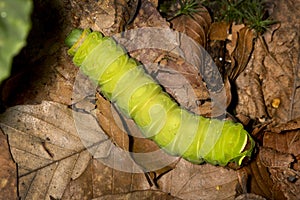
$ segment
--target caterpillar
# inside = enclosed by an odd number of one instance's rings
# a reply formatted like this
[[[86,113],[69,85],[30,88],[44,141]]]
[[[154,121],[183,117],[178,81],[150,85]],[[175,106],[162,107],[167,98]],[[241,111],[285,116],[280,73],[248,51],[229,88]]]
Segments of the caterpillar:
[[[230,162],[234,162],[239,166],[246,157],[250,157],[255,146],[255,142],[244,128],[242,124],[226,120],[213,119],[204,117],[191,112],[183,108],[167,93],[163,89],[151,76],[147,74],[142,65],[128,55],[121,45],[117,44],[113,38],[109,37],[105,37],[102,33],[85,29],[74,29],[66,38],[65,43],[69,47],[68,54],[73,57],[73,63],[81,68],[84,74],[99,85],[101,92],[107,99],[116,104],[120,111],[135,122],[140,129],[144,136],[154,141],[165,151],[169,154],[181,157],[193,163],[198,164],[205,162],[215,165],[225,166]]]

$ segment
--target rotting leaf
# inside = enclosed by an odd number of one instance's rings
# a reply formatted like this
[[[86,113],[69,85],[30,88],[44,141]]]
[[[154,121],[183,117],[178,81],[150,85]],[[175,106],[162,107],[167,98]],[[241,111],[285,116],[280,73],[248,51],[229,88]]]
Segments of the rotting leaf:
[[[0,190],[1,196],[5,194],[5,198],[8,199],[17,199],[17,168],[16,164],[13,160],[10,153],[9,148],[7,141],[7,137],[3,134],[0,127]]]

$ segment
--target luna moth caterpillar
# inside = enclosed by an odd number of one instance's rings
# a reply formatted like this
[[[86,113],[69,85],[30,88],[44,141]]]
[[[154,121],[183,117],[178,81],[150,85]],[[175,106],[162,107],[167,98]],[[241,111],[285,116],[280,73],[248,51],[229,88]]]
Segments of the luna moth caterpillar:
[[[105,37],[99,32],[94,32],[89,29],[74,29],[66,39],[67,46],[70,47],[68,54],[73,57],[73,63],[81,68],[84,74],[94,81],[100,86],[102,94],[113,103],[127,116],[133,119],[144,135],[146,137],[154,141],[169,154],[179,156],[193,163],[198,164],[205,162],[215,165],[225,166],[230,162],[234,162],[240,166],[245,157],[250,157],[255,145],[254,141],[241,124],[226,120],[210,119],[193,113],[179,106],[177,102],[167,93],[163,89],[151,76],[147,74],[142,65],[129,56],[123,48],[110,37]]]

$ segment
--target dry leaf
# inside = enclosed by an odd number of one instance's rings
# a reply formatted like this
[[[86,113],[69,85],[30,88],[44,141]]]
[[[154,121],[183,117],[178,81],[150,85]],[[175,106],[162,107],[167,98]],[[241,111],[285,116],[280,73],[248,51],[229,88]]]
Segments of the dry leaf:
[[[236,198],[234,199],[237,200],[267,200],[261,196],[255,194],[249,193],[240,195]]]
[[[99,94],[97,94],[97,103],[96,101],[97,108],[99,112],[97,112],[97,118],[101,127],[105,132],[113,141],[114,143],[123,149],[127,151],[129,151],[129,140],[128,135],[123,128],[122,123],[122,119],[120,119],[120,117],[118,113],[110,103],[109,101],[105,99]]]
[[[300,189],[299,170],[294,170],[292,163],[299,163],[299,158],[296,162],[291,154],[279,152],[277,149],[266,148],[262,148],[260,152],[260,158],[261,162],[264,166],[268,168],[270,175],[269,175],[273,181],[273,187],[282,192],[285,197],[284,199],[300,199]],[[299,147],[298,149],[298,155],[299,153]]]
[[[100,1],[89,1],[71,0],[70,3],[72,7],[71,11],[74,19],[73,22],[76,27],[91,28],[96,31],[100,31],[107,35],[111,35],[119,32],[124,30],[125,26],[132,21],[136,13],[138,6],[138,0],[128,0],[130,1],[122,0],[118,0],[112,1],[108,0]]]
[[[7,138],[0,129],[0,197],[4,197],[7,199],[17,199],[17,168],[16,164],[12,159],[9,149]]]
[[[293,70],[294,78],[293,88],[292,93],[292,99],[290,104],[291,108],[291,112],[289,114],[289,118],[293,119],[299,117],[300,117],[300,50],[298,53],[298,60],[296,64],[295,62],[295,66]],[[300,43],[299,40],[298,43]]]
[[[291,120],[284,124],[280,124],[274,127],[274,126],[269,127],[269,130],[272,132],[279,133],[289,131],[300,129],[300,117],[292,120]]]
[[[271,178],[268,170],[267,167],[262,164],[260,158],[259,153],[255,160],[252,161],[249,165],[242,169],[242,170],[246,171],[249,175],[249,186],[248,186],[250,190],[249,192],[262,196],[268,199],[279,199],[285,199],[283,193],[277,188],[275,184],[276,184]]]
[[[130,192],[147,190],[151,189],[143,173],[129,173],[121,171],[116,170],[107,166],[102,162],[96,159],[92,159],[87,168],[81,176],[74,180],[71,180],[69,184],[66,189],[62,199],[95,199],[104,197],[112,195],[121,196]]]
[[[226,46],[227,51],[228,49],[229,55],[232,55],[233,52],[236,48],[238,44],[239,38],[239,31],[244,28],[245,28],[245,25],[243,24],[232,24],[231,27],[231,34],[228,34],[227,37],[227,39],[230,41]]]
[[[119,194],[105,195],[101,197],[94,199],[95,200],[112,200],[110,199],[119,200],[126,200],[124,199],[133,200],[142,200],[140,199],[147,200],[180,200],[180,198],[177,198],[170,195],[170,194],[159,191],[151,190],[145,190],[143,191],[136,191],[128,193],[123,194]]]
[[[264,134],[263,143],[263,147],[260,148],[256,160],[246,167],[252,175],[251,182],[251,192],[261,195],[269,199],[299,199],[300,190],[300,183],[299,178],[300,167],[299,163],[300,157],[300,145],[299,141],[300,134],[299,130],[288,131],[286,129],[283,133],[265,132]]]
[[[280,21],[280,29],[272,29],[272,32],[267,32],[256,41],[253,55],[245,71],[237,79],[239,102],[236,110],[255,119],[264,120],[269,120],[273,123],[268,126],[269,132],[264,133],[263,138],[263,146],[258,154],[256,161],[250,164],[251,184],[251,192],[258,194],[271,199],[299,199],[299,177],[299,157],[299,127],[298,122],[299,116],[299,54],[300,44],[298,35],[299,31],[299,10],[295,8],[299,6],[299,2],[290,0],[286,1],[281,0],[277,0],[273,2],[278,9],[274,9],[272,16],[274,20]],[[275,105],[275,101],[281,102]]]
[[[298,130],[294,131],[288,131],[284,133],[276,133],[268,132],[264,133],[264,138],[263,143],[264,147],[272,148],[273,149],[279,152],[290,154],[294,157],[300,159],[300,131]]]
[[[171,195],[189,198],[209,197],[223,198],[227,193],[231,199],[237,194],[234,186],[238,181],[234,172],[223,168],[206,165],[196,166],[181,160],[176,169],[159,179],[158,184],[163,187],[163,191],[153,192],[144,175],[127,173],[112,169],[95,159],[91,160],[89,152],[84,150],[85,146],[77,143],[79,136],[75,136],[70,132],[77,131],[72,125],[68,126],[70,119],[70,110],[65,106],[51,103],[47,108],[45,101],[42,105],[32,106],[21,106],[9,109],[5,116],[1,114],[1,127],[9,137],[13,156],[19,164],[19,178],[20,195],[29,199],[39,195],[53,198],[72,199],[84,199],[117,197],[121,198],[150,197],[155,194],[159,197],[168,197],[167,193],[171,190]],[[287,26],[283,23],[283,28],[274,33],[272,40],[268,40],[269,54],[260,45],[261,55],[245,73],[252,81],[245,81],[246,85],[245,93],[239,93],[239,97],[246,100],[238,102],[244,107],[236,110],[254,118],[261,118],[260,108],[268,116],[279,122],[296,118],[299,114],[299,64],[297,31],[299,27]],[[288,158],[284,163],[276,163],[276,160],[264,160],[266,167],[255,163],[257,169],[253,171],[253,176],[251,180],[257,181],[258,190],[265,189],[274,190],[266,192],[271,197],[284,198],[281,191],[275,190],[272,180],[281,183],[280,188],[290,193],[285,195],[292,198],[297,188],[295,189],[297,177],[290,174],[291,170],[287,168],[291,152],[295,156],[298,149],[294,147],[284,145],[283,149],[290,148],[288,154],[284,153],[280,158]],[[83,25],[97,27],[104,26],[105,31],[111,33],[118,28],[111,25],[115,16],[119,17],[116,21],[123,23],[119,13],[122,7],[112,9],[104,7],[108,2],[102,1],[101,10],[96,10],[100,3],[94,0],[93,4],[82,4],[84,8],[75,6],[73,12],[81,18],[77,20]],[[155,8],[145,6],[140,13],[144,12],[146,16],[151,16],[148,23],[146,19],[135,24],[151,24],[157,26],[163,23],[164,28],[169,25],[163,20],[157,21],[161,17],[154,12]],[[71,69],[62,64],[54,69],[60,75],[60,79],[50,78],[54,82],[60,81],[56,89],[62,91],[64,84],[70,80]],[[296,2],[289,0],[277,5],[281,8],[287,9],[283,16],[293,25],[298,23],[291,23],[297,15]],[[115,156],[115,161],[128,157],[116,156],[116,151],[110,142],[106,147],[99,147],[99,152],[94,155],[100,159],[110,159]],[[267,135],[264,141],[274,141],[281,145],[280,141],[298,144],[296,138],[289,135],[272,139],[275,135]],[[148,55],[146,50],[144,55],[150,62],[154,60],[163,62],[169,55],[160,57],[162,52],[154,51]],[[171,87],[174,80],[178,80],[178,76],[165,80],[172,71],[159,68],[159,74]],[[65,103],[70,94],[63,96],[55,90],[50,90],[51,96],[58,99],[62,98]],[[85,125],[88,130],[98,130],[99,123],[95,122],[88,124],[80,124],[81,128]],[[95,120],[83,112],[78,112],[77,121],[83,118]],[[56,44],[42,55],[48,56],[48,52],[54,52],[61,48]],[[93,16],[102,17],[105,23],[99,23],[98,19],[90,19],[90,10]],[[273,151],[261,155],[269,159],[269,155],[277,155],[278,151]],[[258,106],[253,100],[256,89],[260,98],[254,98],[263,106]],[[115,142],[121,146],[126,144],[121,136]],[[274,107],[272,103],[274,99],[280,99],[279,107]],[[175,63],[180,65],[181,60],[172,60],[164,63],[168,64]],[[299,170],[299,163],[292,163],[293,170]],[[92,134],[88,141],[95,142],[95,138]],[[41,90],[32,90],[32,95],[36,91],[45,90],[41,83]],[[288,127],[280,129],[280,131],[289,132]],[[60,110],[68,110],[66,115],[61,114]],[[281,164],[282,168],[279,170],[273,166]],[[186,74],[192,75],[193,71],[186,70]],[[263,179],[269,176],[269,171],[272,175],[271,179]],[[98,13],[103,11],[107,11],[105,16]],[[45,81],[45,88],[49,87],[49,82]],[[196,91],[205,91],[199,86]],[[260,170],[265,167],[264,176]],[[38,74],[44,77],[47,72]],[[104,142],[110,141],[106,136]],[[283,89],[278,83],[285,85]],[[49,132],[50,138],[44,134]],[[111,116],[107,115],[108,120],[111,120]],[[48,43],[57,43],[52,40]],[[20,114],[15,116],[14,111]],[[90,152],[96,149],[91,147]],[[148,8],[153,11],[146,12]],[[84,18],[88,16],[90,21]],[[26,95],[28,91],[21,93]],[[276,145],[269,148],[277,148]],[[106,149],[112,149],[111,153]],[[270,180],[273,184],[267,184]],[[52,106],[56,108],[51,111]],[[73,148],[73,144],[78,145]],[[299,159],[297,155],[294,159]],[[7,118],[9,115],[14,117]]]
[[[128,27],[129,29],[147,27],[154,27],[169,28],[169,24],[160,14],[156,8],[156,7],[154,4],[147,0],[143,0],[142,2],[141,0],[141,4],[136,17],[132,24]]]
[[[184,33],[193,39],[205,48],[206,46],[207,39],[207,35],[211,22],[211,18],[209,13],[207,9],[198,3],[198,5],[195,12],[193,12],[189,15],[187,15],[183,14],[171,20],[172,28],[177,31]]]
[[[262,79],[264,79],[265,69],[262,64],[265,54],[261,46],[261,42],[256,42],[255,45],[253,54],[251,59],[248,64],[248,66],[244,72],[237,79],[236,83],[238,91],[238,97],[239,103],[237,107],[238,112],[248,116],[253,119],[257,119],[261,122],[265,121],[268,116],[267,110],[264,99],[262,85],[261,86]]]
[[[82,144],[74,124],[71,110],[64,106],[56,103],[48,102],[44,102],[40,105],[32,106],[18,106],[8,109],[5,113],[0,116],[0,124],[2,129],[8,136],[12,154],[14,159],[18,164],[19,194],[22,199],[45,199],[51,196],[55,198],[61,198],[65,188],[69,181],[78,177],[85,169],[91,157],[89,153]]]
[[[237,195],[236,188],[238,185],[238,176],[236,171],[206,164],[202,165],[194,165],[182,159],[176,166],[176,168],[171,171],[160,179],[158,182],[161,190],[174,196],[184,199],[221,199],[234,199],[235,195]]]
[[[247,65],[250,58],[251,53],[253,49],[253,41],[255,36],[254,31],[247,27],[244,27],[236,33],[239,36],[236,38],[231,38],[237,40],[232,43],[236,43],[236,44],[232,53],[230,54],[231,58],[231,66],[228,70],[227,72],[230,79],[234,81],[245,69]]]
[[[225,41],[228,37],[230,27],[230,23],[225,22],[221,21],[222,22],[213,22],[210,27],[209,29],[208,38],[210,40],[221,40]]]
[[[272,40],[264,40],[264,36],[259,37],[255,45],[253,55],[245,72],[237,80],[239,100],[240,104],[237,108],[238,111],[253,118],[260,119],[262,116],[262,110],[264,112],[263,117],[266,119],[271,118],[275,124],[287,122],[298,117],[299,100],[299,52],[300,46],[299,37],[295,36],[299,33],[299,25],[297,17],[299,14],[299,10],[295,9],[300,2],[294,1],[286,1],[278,0],[274,3],[279,9],[275,9],[272,14],[273,20],[280,21],[281,27],[273,32],[265,32],[265,38],[272,38]],[[251,80],[254,74],[259,85],[256,85],[251,84]],[[274,99],[279,99],[280,103],[277,108],[273,106]],[[261,94],[258,99],[251,91],[260,91]],[[264,104],[258,108],[254,106],[260,104]]]

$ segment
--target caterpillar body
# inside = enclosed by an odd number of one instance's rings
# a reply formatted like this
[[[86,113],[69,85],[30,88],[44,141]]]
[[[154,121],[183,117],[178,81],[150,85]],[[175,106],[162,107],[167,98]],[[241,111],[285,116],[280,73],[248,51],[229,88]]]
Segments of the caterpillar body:
[[[176,101],[171,98],[153,78],[145,72],[144,68],[137,62],[126,54],[125,50],[110,37],[105,37],[99,32],[93,32],[89,29],[82,30],[78,29],[74,29],[66,39],[66,43],[70,48],[67,53],[73,57],[73,63],[81,68],[86,75],[100,86],[102,94],[112,102],[116,104],[121,111],[127,116],[133,119],[144,135],[146,137],[153,140],[163,149],[170,154],[180,156],[193,163],[198,164],[205,162],[215,165],[225,166],[230,162],[234,162],[240,165],[245,157],[250,157],[254,148],[255,144],[252,138],[240,123],[235,123],[231,121],[206,118],[188,111],[180,107]]]

